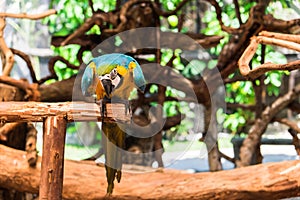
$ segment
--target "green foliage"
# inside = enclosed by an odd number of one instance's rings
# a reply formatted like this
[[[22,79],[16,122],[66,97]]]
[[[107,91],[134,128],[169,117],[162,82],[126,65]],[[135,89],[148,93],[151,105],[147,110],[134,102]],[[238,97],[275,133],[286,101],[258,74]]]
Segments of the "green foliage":
[[[245,126],[247,121],[254,118],[254,113],[250,111],[241,109],[239,107],[234,113],[228,114],[223,113],[222,109],[218,112],[219,116],[220,114],[224,120],[223,123],[223,127],[230,131],[234,134],[240,131],[242,127],[244,127]]]
[[[55,8],[58,10],[57,15],[53,15],[49,17],[44,19],[44,23],[47,23],[49,26],[49,31],[55,36],[62,36],[67,35],[75,31],[79,27],[81,26],[86,19],[92,16],[92,10],[89,5],[88,0],[79,0],[81,1],[73,0],[52,0],[49,8]],[[93,0],[94,10],[98,10],[98,9],[102,10],[106,12],[111,10],[115,8],[115,1],[107,0],[101,0],[97,1]],[[89,31],[89,34],[94,33],[99,33],[99,28],[96,26]]]
[[[239,81],[231,84],[226,84],[226,97],[225,101],[229,103],[235,103],[251,105],[255,105],[255,95],[252,83],[248,81],[243,82]],[[206,28],[202,29],[202,33],[209,35],[221,35],[225,38],[214,48],[209,49],[211,54],[218,56],[223,48],[229,41],[229,35],[222,31],[213,8],[205,12],[203,20],[207,25]],[[218,111],[219,118],[222,118],[223,127],[234,133],[238,132],[245,124],[247,120],[253,119],[254,113],[247,111],[238,109],[226,114],[222,111]],[[273,95],[278,96],[280,92],[280,88],[283,75],[287,73],[282,71],[273,71],[266,73],[265,83],[268,97]],[[218,2],[222,10],[222,20],[225,26],[236,28],[240,25],[236,16],[234,5],[232,3],[228,4],[226,2],[219,0]],[[270,46],[266,46],[265,51],[265,62],[280,63],[286,63],[286,59],[284,55],[274,50],[274,48]],[[256,3],[251,1],[239,1],[242,22],[245,23],[249,16],[250,10]],[[280,4],[284,8],[289,8],[291,4],[287,1],[279,1],[281,2],[276,2],[267,8],[267,13],[274,13]],[[261,47],[260,45],[251,63],[253,68],[254,68],[261,64]],[[199,62],[195,65],[201,66]],[[193,74],[196,70],[191,71]],[[201,70],[199,67],[197,70]],[[236,75],[240,73],[235,73]]]
[[[77,0],[52,0],[52,7],[59,7],[58,14],[45,19],[44,23],[48,23],[50,32],[54,35],[64,36],[73,33],[88,18],[93,14],[87,0],[75,1]],[[162,49],[162,54],[161,65],[165,66],[174,55],[175,57],[172,63],[173,70],[188,78],[192,79],[200,77],[203,70],[207,68],[212,69],[216,64],[218,59],[213,59],[208,62],[201,60],[193,60],[188,63],[182,59],[181,55],[182,51],[178,49],[174,51],[169,49]],[[219,56],[223,48],[229,41],[230,35],[222,30],[213,7],[211,6],[205,13],[201,19],[205,26],[201,29],[201,33],[208,35],[214,35],[225,36],[216,47],[209,49],[209,53],[215,57]],[[255,104],[255,96],[252,83],[248,81],[241,81],[226,85],[226,102],[232,103],[249,104]],[[168,117],[183,113],[190,117],[182,121],[181,125],[170,129],[185,135],[193,125],[192,120],[192,113],[189,104],[180,102],[171,101],[164,104],[164,114]],[[246,121],[253,118],[253,113],[238,109],[228,114],[218,112],[224,122],[224,127],[235,133],[245,125]],[[239,22],[236,16],[234,5],[225,1],[217,0],[222,9],[222,20],[225,26],[236,28],[240,26]],[[282,77],[286,72],[277,71],[266,73],[266,78],[264,82],[267,88],[267,95],[279,95]],[[62,56],[73,64],[79,64],[76,58],[79,46],[69,45],[66,47],[53,48],[56,54]],[[279,53],[269,46],[266,46],[266,51],[265,62],[284,63],[286,62],[285,56]],[[163,22],[160,29],[177,32],[178,16],[181,12],[180,10],[176,15],[169,16],[168,18],[161,18]],[[239,0],[242,23],[245,23],[249,17],[250,9],[257,3],[254,1],[243,1]],[[65,64],[57,61],[55,68],[60,80],[69,77],[78,71],[67,69]],[[115,8],[115,1],[107,0],[94,1],[94,10],[100,9],[106,12]],[[162,9],[167,11],[174,10],[182,0],[161,0]],[[173,88],[167,87],[166,96],[177,97],[184,97],[184,93],[178,91]],[[259,47],[252,61],[252,67],[254,68],[260,64],[261,60],[261,47]],[[99,26],[94,26],[87,34],[100,34]],[[283,8],[290,8],[290,2],[279,0]],[[154,94],[158,92],[158,88],[155,84],[150,87],[150,93]],[[122,40],[116,37],[115,45],[118,46],[122,44]],[[274,7],[268,7],[267,12],[271,13],[275,11]],[[91,57],[90,52],[83,55],[87,58]],[[150,57],[148,61],[155,61],[155,57]],[[183,27],[182,32],[186,32],[189,28]],[[156,106],[157,102],[150,105]]]
[[[86,19],[92,16],[92,10],[89,5],[88,0],[83,0],[79,1],[75,0],[52,0],[49,8],[56,8],[58,11],[56,15],[52,15],[44,19],[43,18],[43,23],[48,25],[50,33],[54,36],[64,36],[68,35],[72,33],[76,30],[83,24]],[[56,55],[61,56],[70,62],[71,64],[78,65],[80,64],[76,57],[77,54],[80,47],[79,45],[68,45],[64,47],[52,47]],[[59,61],[55,63],[54,69],[58,77],[58,80],[62,80],[70,77],[78,72],[78,70],[74,70],[67,67],[65,63]],[[106,12],[115,8],[115,1],[105,0],[98,1],[94,1],[94,10],[100,9]],[[93,26],[86,34],[100,34],[100,30],[98,26]],[[91,53],[85,51],[83,60],[87,62],[91,57]],[[54,80],[49,80],[45,83],[50,83]],[[116,41],[117,45],[122,41]]]
[[[168,11],[173,10],[175,9],[182,0],[162,0],[159,2],[161,2],[163,9]]]
[[[250,105],[255,105],[255,95],[253,85],[250,81],[238,81],[230,84],[226,84],[226,97],[225,101],[229,103],[234,103]],[[245,121],[252,119],[255,113],[250,114],[249,111],[237,109],[233,113],[224,115],[224,122],[223,127],[229,130],[233,133],[236,133],[241,127],[245,125]],[[280,88],[282,80],[283,75],[288,72],[282,71],[271,71],[266,73],[266,77],[264,83],[266,86],[266,91],[268,96],[278,96],[280,93]],[[280,63],[286,63],[287,61],[284,55],[280,53],[275,51],[271,46],[266,46],[265,51],[265,62]],[[262,57],[261,56],[261,45],[258,49],[252,60],[252,67],[254,68],[260,65]],[[259,84],[259,82],[257,79],[256,83]]]
[[[68,45],[68,46],[53,48],[54,51],[56,55],[60,55],[61,56],[70,62],[70,63],[75,65],[79,65],[79,63],[75,56],[73,55],[77,55],[77,53],[80,47],[79,45]],[[78,70],[76,70],[68,68],[66,64],[60,61],[57,61],[55,64],[54,69],[58,77],[58,80],[61,80],[69,78],[73,75],[78,73]],[[51,84],[52,80],[50,80],[46,82]]]
[[[244,81],[238,81],[231,84],[226,84],[226,102],[232,103],[249,104],[253,104],[255,101],[255,96],[254,91],[252,85],[252,83],[247,81],[243,82]]]
[[[52,0],[51,5],[52,8],[57,6],[58,10],[57,15],[53,15],[49,17],[44,20],[44,23],[47,23],[49,27],[49,31],[55,36],[62,36],[67,35],[74,31],[85,21],[86,17],[91,16],[91,11],[88,5],[87,1],[66,0],[62,1],[56,0]]]

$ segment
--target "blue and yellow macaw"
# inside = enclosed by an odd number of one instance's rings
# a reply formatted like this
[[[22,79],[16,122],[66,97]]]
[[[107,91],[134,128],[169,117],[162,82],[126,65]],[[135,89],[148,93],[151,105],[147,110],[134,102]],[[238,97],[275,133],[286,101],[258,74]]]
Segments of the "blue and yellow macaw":
[[[118,101],[127,102],[131,92],[135,88],[140,88],[143,92],[146,82],[141,67],[134,58],[123,54],[113,53],[97,57],[91,60],[87,66],[83,74],[81,84],[82,91],[84,95],[95,95],[96,101],[102,101],[102,117],[105,113],[104,109],[105,107],[105,103],[110,102],[112,98]],[[115,177],[119,183],[120,182],[122,165],[122,149],[124,148],[125,134],[120,128],[117,123],[110,123],[102,121],[102,143],[105,156],[105,163],[107,182],[108,183],[107,190],[107,194],[110,195],[113,190]]]

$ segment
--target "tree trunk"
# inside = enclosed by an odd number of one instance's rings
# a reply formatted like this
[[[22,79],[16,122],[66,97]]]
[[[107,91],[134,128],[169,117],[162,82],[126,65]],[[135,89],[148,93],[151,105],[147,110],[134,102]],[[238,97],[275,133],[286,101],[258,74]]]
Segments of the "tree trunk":
[[[141,168],[125,165],[124,168],[123,178],[120,183],[115,185],[115,189],[113,195],[114,199],[195,199],[199,200],[210,199],[277,199],[291,197],[300,195],[300,181],[298,177],[300,176],[300,161],[286,161],[279,163],[271,163],[217,172],[211,172],[192,174],[185,173],[181,171],[165,169],[163,171],[150,171],[150,168]],[[94,162],[88,161],[73,161],[65,160],[63,199],[104,199],[106,192],[106,187],[105,170],[103,166],[97,166]],[[24,156],[25,152],[0,145],[0,186],[9,189],[14,189],[25,192],[38,193],[41,169],[40,166],[40,157],[36,168],[30,168]],[[135,167],[135,172],[129,172]],[[137,169],[141,173],[136,173]]]
[[[208,153],[208,158],[210,172],[222,170],[221,158],[219,152],[217,141],[218,137],[216,114],[215,106],[206,106],[205,113],[205,127],[206,132],[204,140]]]

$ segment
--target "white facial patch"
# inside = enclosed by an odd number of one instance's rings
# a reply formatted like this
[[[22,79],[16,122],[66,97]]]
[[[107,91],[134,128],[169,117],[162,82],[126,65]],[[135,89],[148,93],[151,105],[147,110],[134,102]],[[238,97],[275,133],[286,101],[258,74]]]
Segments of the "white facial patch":
[[[116,76],[112,81],[112,85],[116,88],[119,84],[121,80],[120,76],[116,75]]]

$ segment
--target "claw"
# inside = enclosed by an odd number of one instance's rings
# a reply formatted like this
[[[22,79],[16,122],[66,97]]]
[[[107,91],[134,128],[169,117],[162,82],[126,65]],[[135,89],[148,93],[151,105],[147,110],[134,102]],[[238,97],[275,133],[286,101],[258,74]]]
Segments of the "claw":
[[[112,197],[112,193],[106,193],[105,198],[106,199],[107,198],[111,198]]]
[[[107,117],[107,109],[106,104],[111,102],[110,99],[107,99],[105,98],[101,100],[100,103],[100,111],[102,119],[105,119],[103,118]]]
[[[111,196],[113,191],[114,185],[114,183],[110,183],[112,184],[108,184],[107,189],[106,197],[107,196]]]

